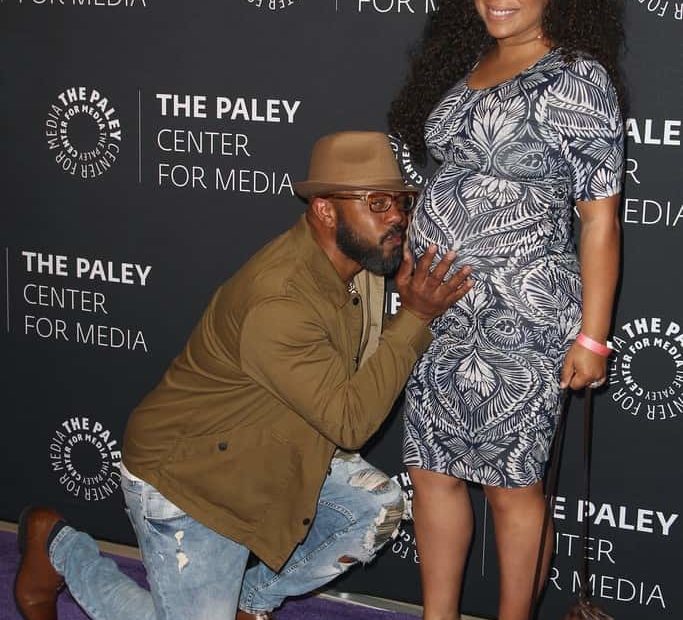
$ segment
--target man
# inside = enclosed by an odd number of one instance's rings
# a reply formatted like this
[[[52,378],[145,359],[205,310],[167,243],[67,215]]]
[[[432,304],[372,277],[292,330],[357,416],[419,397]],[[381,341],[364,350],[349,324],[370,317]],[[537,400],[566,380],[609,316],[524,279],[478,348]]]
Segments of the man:
[[[288,596],[306,593],[327,583],[355,563],[370,561],[396,529],[404,506],[399,486],[355,454],[387,416],[413,365],[430,341],[428,322],[462,297],[471,288],[467,268],[444,280],[455,255],[450,252],[431,270],[435,247],[413,268],[411,256],[403,251],[405,232],[416,189],[404,185],[386,135],[373,132],[343,132],[322,137],[313,148],[308,180],[295,185],[297,192],[309,201],[306,213],[294,227],[264,247],[217,291],[185,347],[157,386],[132,413],[124,436],[122,489],[147,572],[151,593],[137,586],[100,554],[93,539],[65,524],[57,513],[47,508],[27,509],[20,520],[19,535],[23,555],[14,590],[18,608],[27,620],[56,619],[56,595],[63,582],[92,618],[212,620],[266,618]],[[379,336],[383,292],[376,279],[397,270],[396,281],[403,307]],[[250,551],[261,561],[246,570]]]

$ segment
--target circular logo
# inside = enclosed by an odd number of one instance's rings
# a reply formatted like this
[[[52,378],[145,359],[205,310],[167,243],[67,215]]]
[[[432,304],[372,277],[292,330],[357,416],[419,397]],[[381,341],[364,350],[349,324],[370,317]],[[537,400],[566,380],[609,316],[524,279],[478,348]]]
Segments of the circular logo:
[[[683,4],[669,0],[631,0],[634,1],[650,14],[660,18],[671,18],[677,21],[683,20]]]
[[[683,414],[683,329],[680,323],[658,317],[641,317],[624,324],[613,338],[612,344],[615,351],[610,370],[610,394],[612,399],[625,413],[652,421],[664,421],[674,419]]]
[[[100,423],[87,417],[71,417],[61,423],[51,439],[49,447],[49,456],[52,470],[58,478],[59,484],[72,496],[90,502],[104,500],[113,494],[120,486],[120,471],[121,453],[116,447],[118,442],[111,437],[111,432]]]
[[[107,97],[95,89],[81,86],[66,89],[57,96],[55,101],[51,104],[45,124],[45,135],[49,149],[54,155],[54,160],[66,174],[83,179],[89,179],[99,177],[110,169],[119,156],[122,133],[121,125],[115,108]]]
[[[407,184],[422,188],[426,184],[427,180],[426,174],[420,171],[414,163],[408,146],[400,137],[393,134],[388,134],[390,144],[398,163],[402,174]]]
[[[403,492],[405,504],[403,519],[398,529],[391,546],[391,553],[403,560],[409,561],[418,564],[419,560],[415,537],[411,521],[413,520],[412,511],[412,507],[413,487],[408,472],[404,471],[392,477],[392,480],[401,485]]]
[[[247,3],[255,7],[260,8],[264,8],[268,10],[275,11],[286,9],[296,4],[300,0],[246,0]]]

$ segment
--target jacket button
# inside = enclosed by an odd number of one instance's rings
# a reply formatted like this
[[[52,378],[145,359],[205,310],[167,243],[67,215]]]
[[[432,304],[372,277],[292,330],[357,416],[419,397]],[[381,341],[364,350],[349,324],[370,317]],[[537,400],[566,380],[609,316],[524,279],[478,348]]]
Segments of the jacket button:
[[[308,518],[304,518],[303,521],[303,525],[309,525],[310,523],[310,519]]]
[[[354,297],[352,300],[353,305],[358,305],[359,303],[359,299],[358,297]]]
[[[228,446],[227,442],[220,442],[218,445],[218,449],[219,451],[223,451],[227,450]]]

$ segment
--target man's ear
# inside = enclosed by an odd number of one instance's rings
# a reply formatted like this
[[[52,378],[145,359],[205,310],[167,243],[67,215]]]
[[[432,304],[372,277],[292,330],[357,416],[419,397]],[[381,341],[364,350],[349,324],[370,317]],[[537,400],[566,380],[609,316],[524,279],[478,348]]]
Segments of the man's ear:
[[[322,225],[323,227],[331,229],[335,228],[337,223],[337,210],[334,204],[329,200],[319,197],[315,197],[311,199],[310,206],[312,214]]]

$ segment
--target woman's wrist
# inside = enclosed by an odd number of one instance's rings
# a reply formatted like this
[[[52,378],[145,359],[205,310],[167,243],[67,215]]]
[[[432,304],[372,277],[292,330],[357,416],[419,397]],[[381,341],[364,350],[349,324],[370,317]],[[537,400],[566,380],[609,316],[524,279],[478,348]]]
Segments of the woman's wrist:
[[[611,355],[612,351],[606,344],[592,338],[581,332],[576,339],[577,344],[595,353],[604,357]]]

